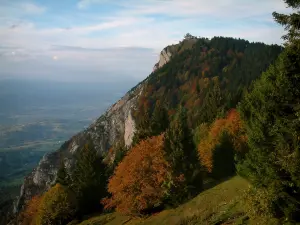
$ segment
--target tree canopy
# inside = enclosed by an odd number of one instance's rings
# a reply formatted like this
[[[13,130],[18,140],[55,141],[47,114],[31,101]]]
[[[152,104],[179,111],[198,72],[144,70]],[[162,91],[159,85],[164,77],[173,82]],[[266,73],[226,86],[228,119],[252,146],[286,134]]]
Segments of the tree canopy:
[[[75,193],[78,200],[79,210],[81,214],[90,213],[94,211],[101,210],[102,207],[100,203],[101,199],[105,197],[107,193],[106,189],[107,183],[107,166],[103,162],[103,158],[99,155],[97,153],[91,141],[90,141],[78,152],[76,164],[72,173],[71,176],[72,181],[70,187]]]
[[[163,135],[152,137],[142,141],[130,150],[121,163],[117,167],[112,177],[109,179],[108,190],[111,194],[111,197],[103,200],[106,208],[114,208],[118,211],[125,214],[138,215],[152,208],[160,205],[163,201],[165,195],[166,189],[163,184],[171,177],[171,167],[164,157],[163,144]]]
[[[300,171],[300,141],[299,137],[300,129],[300,65],[299,18],[300,14],[299,11],[290,15],[285,15],[274,13],[276,21],[285,26],[289,33],[283,38],[286,39],[286,47],[284,51],[273,65],[254,83],[253,88],[245,97],[241,104],[239,109],[246,126],[248,138],[248,144],[250,149],[244,161],[238,166],[240,174],[246,176],[252,183],[254,187],[263,193],[268,202],[267,206],[271,214],[280,217],[284,216],[288,220],[299,220],[300,210],[300,181],[299,177]],[[300,4],[299,0],[287,0],[285,1],[290,7],[298,9]]]
[[[62,225],[67,223],[71,221],[75,215],[77,210],[77,203],[75,195],[67,188],[59,184],[57,184],[44,194],[41,199],[35,221],[34,225],[46,225],[53,224]]]

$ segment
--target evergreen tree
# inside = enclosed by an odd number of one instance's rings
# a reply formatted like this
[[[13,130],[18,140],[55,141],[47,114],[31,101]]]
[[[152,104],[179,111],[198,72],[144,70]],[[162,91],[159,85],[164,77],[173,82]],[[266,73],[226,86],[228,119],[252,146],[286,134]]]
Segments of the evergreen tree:
[[[156,136],[160,134],[166,130],[169,124],[169,120],[167,111],[165,107],[163,107],[160,103],[156,103],[155,107],[151,117],[148,111],[146,111],[138,124],[137,129],[137,131],[134,136],[133,141],[133,145],[134,145],[140,142],[140,141],[152,136]]]
[[[288,34],[283,36],[283,40],[284,39],[288,41],[287,45],[290,44],[292,44],[299,41],[300,19],[300,15],[299,11],[300,7],[300,1],[298,0],[285,0],[285,2],[287,5],[295,10],[299,10],[298,11],[289,15],[281,14],[274,12],[273,14],[274,18],[278,23],[282,25],[288,30]]]
[[[120,143],[116,144],[116,145],[114,149],[115,153],[115,155],[114,160],[112,168],[114,169],[123,159],[125,157],[128,150],[128,149],[125,145],[124,143]]]
[[[137,130],[134,135],[132,142],[132,144],[133,146],[137,144],[142,140],[146,139],[146,138],[151,136],[150,127],[150,116],[148,110],[147,109],[143,114],[143,115],[139,120],[137,126]]]
[[[167,128],[169,124],[169,120],[168,116],[167,111],[160,103],[157,103],[155,106],[151,119],[150,123],[151,135],[151,136],[155,136],[160,134],[167,129]]]
[[[235,151],[230,135],[225,131],[226,132],[222,132],[220,136],[219,145],[216,146],[213,152],[212,161],[213,161],[212,176],[217,179],[221,179],[230,176],[234,175],[236,171],[235,170],[235,160],[234,162]]]
[[[72,188],[76,194],[78,200],[79,206],[79,211],[81,215],[88,213],[101,209],[100,200],[106,196],[107,176],[107,170],[106,166],[103,162],[103,158],[98,155],[91,141],[89,143],[84,145],[84,146],[79,152],[77,156],[77,161],[74,170],[72,174]]]
[[[300,220],[300,181],[299,177],[300,171],[300,141],[299,137],[300,129],[300,70],[299,17],[300,15],[299,11],[290,15],[283,15],[274,13],[275,19],[280,23],[286,26],[289,32],[284,38],[287,38],[286,48],[275,64],[271,66],[254,85],[253,90],[247,94],[240,106],[240,110],[242,118],[245,122],[247,128],[248,142],[250,149],[245,159],[238,167],[239,171],[242,175],[247,176],[255,188],[267,190],[268,195],[273,195],[268,199],[272,199],[268,206],[272,213],[278,216],[284,216],[291,220],[293,219]],[[289,6],[299,9],[300,1],[286,0]]]
[[[201,108],[202,119],[200,121],[201,123],[206,122],[212,122],[216,117],[221,110],[222,112],[222,102],[223,98],[220,87],[218,83],[215,83],[208,92],[204,101]]]
[[[57,176],[55,184],[59,183],[60,184],[66,186],[72,185],[71,184],[71,183],[70,179],[69,174],[68,174],[64,164],[63,160],[61,160],[61,164],[59,169],[57,173]]]
[[[189,128],[187,124],[187,116],[185,108],[180,107],[178,112],[175,116],[174,120],[170,124],[170,126],[167,130],[165,136],[164,147],[166,154],[166,159],[170,164],[174,173],[174,177],[184,175],[185,183],[186,186],[185,189],[177,190],[172,190],[171,193],[170,199],[172,203],[177,204],[186,199],[190,195],[194,195],[200,189],[202,184],[202,180],[200,176],[199,164],[195,147],[193,142],[193,138]]]

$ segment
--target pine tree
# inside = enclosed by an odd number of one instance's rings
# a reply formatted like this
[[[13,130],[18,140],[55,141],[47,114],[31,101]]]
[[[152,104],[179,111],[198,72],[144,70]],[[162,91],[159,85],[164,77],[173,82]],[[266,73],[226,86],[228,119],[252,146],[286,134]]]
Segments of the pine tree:
[[[287,31],[288,29],[288,34],[283,36],[283,39],[287,40],[287,45],[292,44],[296,42],[299,42],[299,38],[300,34],[299,35],[300,25],[300,15],[299,11],[300,7],[300,1],[298,0],[285,0],[285,2],[287,5],[295,10],[299,10],[289,15],[281,14],[274,12],[273,14],[275,21],[284,26]]]
[[[223,98],[220,87],[218,83],[215,83],[208,92],[201,107],[201,111],[203,115],[203,120],[202,118],[201,122],[212,122],[214,119],[222,109],[221,106],[222,106]]]
[[[132,144],[133,146],[137,144],[142,140],[146,139],[146,138],[151,136],[150,127],[150,116],[148,111],[146,111],[144,112],[142,117],[138,122],[137,126],[137,130],[134,135],[132,142]]]
[[[151,136],[155,136],[160,134],[166,130],[169,124],[169,120],[168,116],[167,111],[160,103],[157,103],[155,106],[151,119],[150,123],[151,135]]]
[[[115,155],[113,164],[112,169],[116,169],[115,168],[123,159],[126,155],[127,151],[128,153],[128,148],[126,147],[124,143],[118,143],[114,148]]]
[[[202,180],[199,174],[200,172],[199,167],[200,165],[198,161],[197,154],[193,141],[193,137],[187,124],[187,116],[185,108],[180,107],[178,112],[166,132],[164,146],[166,158],[170,164],[174,173],[174,177],[179,177],[180,175],[184,175],[185,182],[186,186],[185,189],[177,190],[172,191],[171,201],[175,204],[177,204],[184,200],[190,195],[194,195],[200,189],[202,184]],[[179,193],[175,192],[179,191]]]
[[[103,158],[98,155],[91,141],[89,141],[79,152],[77,156],[77,161],[74,170],[72,174],[72,188],[76,194],[78,200],[79,206],[79,210],[81,215],[95,211],[101,209],[100,200],[106,196],[107,176],[107,170],[106,166],[103,162]]]
[[[67,186],[71,185],[71,183],[70,179],[69,174],[68,174],[63,161],[62,159],[60,167],[57,173],[57,176],[55,184],[59,183],[60,184],[66,186]]]
[[[300,69],[299,18],[300,14],[299,11],[290,15],[273,14],[278,22],[284,25],[288,30],[288,35],[284,37],[287,41],[286,48],[274,65],[270,66],[269,68],[255,84],[253,90],[247,94],[240,106],[240,110],[242,118],[245,122],[247,130],[248,142],[250,149],[244,161],[238,165],[239,172],[250,180],[256,189],[267,190],[268,196],[265,197],[272,200],[268,205],[274,215],[283,216],[291,220],[293,219],[300,220],[300,181],[299,177],[300,171],[300,140],[299,136],[300,130]],[[286,0],[285,2],[291,7],[299,9],[300,4],[300,0]]]
[[[137,131],[134,136],[133,141],[133,145],[134,145],[140,142],[140,141],[152,136],[156,136],[160,134],[166,130],[169,124],[169,120],[167,111],[165,107],[163,107],[160,103],[156,103],[152,116],[150,116],[148,111],[145,112],[142,118],[138,124]]]

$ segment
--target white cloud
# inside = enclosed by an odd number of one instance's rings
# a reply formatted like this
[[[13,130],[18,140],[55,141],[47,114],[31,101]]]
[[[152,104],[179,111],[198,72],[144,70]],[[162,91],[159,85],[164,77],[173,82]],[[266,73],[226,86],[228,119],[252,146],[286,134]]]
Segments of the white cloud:
[[[77,7],[80,9],[85,9],[89,7],[91,5],[97,3],[101,3],[109,1],[107,0],[81,0],[77,3]]]
[[[46,12],[47,8],[33,3],[31,2],[24,2],[4,0],[1,0],[0,9],[0,17],[1,19],[14,20],[18,19],[19,21],[22,16],[35,15],[41,15]]]
[[[45,12],[46,10],[46,8],[44,7],[39,6],[32,3],[25,3],[20,6],[24,9],[24,10],[26,13],[33,14],[41,14]]]
[[[270,14],[274,11],[280,10],[281,11],[287,11],[284,2],[281,0],[242,0],[187,0],[145,0],[141,1],[137,0],[116,0],[115,3],[126,9],[120,12],[121,15],[132,15],[142,16],[154,14],[159,14],[167,16],[181,16],[190,18],[195,17],[200,18],[204,16],[207,16],[226,19],[233,18],[242,18],[265,14]],[[104,0],[83,0],[82,2],[86,2],[86,6],[105,2]]]
[[[95,13],[102,4],[113,2],[106,0],[82,0],[78,2],[77,7],[84,10],[75,10],[67,14],[50,15],[45,7],[34,5],[33,3],[9,4],[0,7],[0,67],[2,73],[32,73],[47,74],[55,71],[59,79],[61,73],[68,74],[85,74],[92,73],[107,79],[111,71],[129,76],[144,78],[150,73],[153,65],[158,58],[159,51],[167,45],[177,43],[188,31],[194,35],[207,37],[220,36],[229,36],[270,43],[281,43],[280,39],[284,30],[278,26],[270,26],[273,11],[286,11],[281,0],[188,0],[114,0],[113,4],[119,4],[118,11]],[[40,25],[38,20],[31,20],[25,21],[21,18],[26,14],[32,14],[37,17],[47,15],[47,19],[55,18],[57,22],[46,27]],[[68,26],[59,24],[61,18],[65,21],[71,21]]]
[[[48,29],[44,29],[40,30],[41,33],[48,34],[57,34],[67,32],[74,35],[89,34],[87,33],[99,31],[126,26],[133,24],[139,21],[138,19],[129,17],[127,18],[117,18],[113,20],[109,20],[98,24],[89,25],[85,26],[76,26],[65,29],[61,28]]]

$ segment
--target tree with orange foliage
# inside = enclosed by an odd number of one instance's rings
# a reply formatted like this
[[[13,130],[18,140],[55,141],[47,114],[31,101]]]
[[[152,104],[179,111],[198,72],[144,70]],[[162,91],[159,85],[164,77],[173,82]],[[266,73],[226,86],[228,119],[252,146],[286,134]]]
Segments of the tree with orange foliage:
[[[245,150],[247,139],[245,134],[245,130],[242,122],[238,113],[235,109],[231,109],[228,113],[226,118],[217,120],[212,124],[208,133],[206,137],[201,140],[198,146],[198,151],[200,160],[207,172],[219,178],[224,176],[231,175],[235,171],[234,158],[237,153],[241,153]]]
[[[120,164],[116,168],[114,175],[109,179],[108,190],[111,194],[111,197],[103,199],[102,203],[104,204],[106,209],[115,208],[119,213],[134,215],[138,215],[144,212],[162,204],[167,189],[164,184],[170,179],[171,170],[170,166],[164,157],[163,143],[164,139],[163,135],[152,137],[142,141],[131,149]]]
[[[35,222],[39,207],[40,207],[41,203],[41,201],[42,197],[38,196],[34,196],[27,204],[25,210],[20,214],[20,218],[19,219],[22,225],[32,225],[37,223]]]

